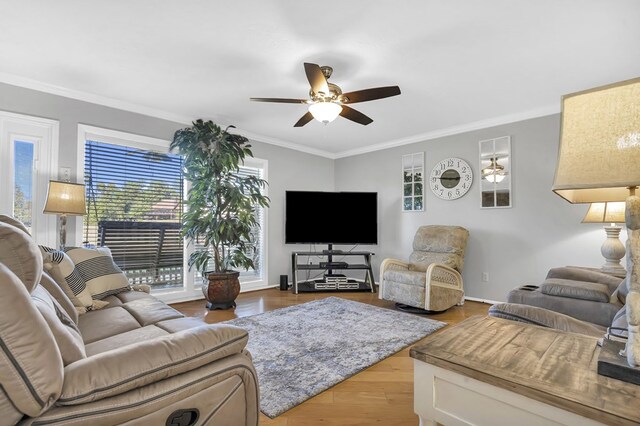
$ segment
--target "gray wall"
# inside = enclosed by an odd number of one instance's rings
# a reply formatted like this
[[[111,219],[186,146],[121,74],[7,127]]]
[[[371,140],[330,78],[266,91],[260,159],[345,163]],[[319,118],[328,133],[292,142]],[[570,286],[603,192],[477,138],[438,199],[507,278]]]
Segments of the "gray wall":
[[[504,300],[507,292],[515,286],[525,283],[540,283],[550,267],[566,265],[599,266],[604,263],[599,249],[606,236],[600,225],[580,223],[587,209],[587,205],[571,205],[551,191],[555,168],[559,137],[559,114],[470,132],[366,154],[335,160],[336,190],[356,190],[379,191],[379,245],[374,247],[376,274],[380,263],[385,257],[407,258],[411,251],[412,239],[417,227],[429,224],[462,225],[470,231],[463,276],[467,295],[488,300]],[[425,151],[425,174],[429,173],[437,162],[448,157],[460,157],[470,164],[474,172],[474,182],[470,191],[460,199],[452,201],[441,200],[433,194],[427,185],[425,189],[426,208],[424,212],[401,212],[401,155],[421,151]],[[480,209],[478,157],[478,140],[510,135],[512,140],[513,207],[508,209]],[[481,282],[482,272],[489,272],[489,283]],[[621,239],[627,238],[623,231]]]
[[[269,283],[276,284],[280,274],[290,273],[290,252],[308,247],[284,244],[284,190],[327,190],[377,191],[379,195],[379,245],[360,248],[375,251],[376,277],[379,264],[385,257],[406,258],[411,250],[412,238],[417,227],[426,224],[442,224],[463,225],[471,231],[466,256],[464,276],[467,295],[492,300],[503,300],[508,290],[522,283],[540,283],[549,267],[568,264],[575,265],[598,266],[603,263],[599,250],[605,236],[601,226],[579,224],[587,206],[571,205],[551,192],[559,135],[559,115],[546,117],[470,132],[362,155],[333,160],[258,142],[253,143],[255,156],[268,160],[270,208],[268,214],[268,253]],[[85,124],[169,140],[182,124],[0,83],[0,110],[54,119],[60,122],[59,167],[71,167],[75,177],[77,149],[77,123]],[[401,156],[405,153],[425,151],[426,173],[441,159],[452,156],[461,157],[471,164],[475,175],[473,187],[463,198],[453,201],[439,200],[425,187],[426,211],[422,212],[401,213]],[[478,182],[478,141],[505,135],[512,136],[513,209],[480,209]],[[486,283],[481,282],[482,272],[488,272],[490,280]],[[627,238],[623,231],[621,239]]]
[[[252,142],[254,156],[268,160],[269,195],[271,202],[268,212],[268,244],[269,284],[275,284],[279,283],[279,275],[288,274],[291,278],[291,252],[295,250],[306,250],[308,246],[290,245],[284,245],[284,222],[285,190],[301,190],[334,191],[334,160],[258,142]]]
[[[170,140],[176,129],[186,126],[182,123],[178,123],[81,101],[0,83],[0,110],[58,120],[60,124],[59,147],[59,167],[71,167],[73,181],[76,177],[77,159],[77,124],[84,124],[146,136]],[[268,261],[269,283],[278,284],[278,275],[290,272],[290,253],[293,248],[284,245],[283,216],[285,189],[334,190],[334,177],[333,160],[258,142],[252,142],[255,157],[268,160],[269,186],[269,195],[273,203],[268,213]],[[70,217],[68,229],[68,241],[74,241],[74,219]]]

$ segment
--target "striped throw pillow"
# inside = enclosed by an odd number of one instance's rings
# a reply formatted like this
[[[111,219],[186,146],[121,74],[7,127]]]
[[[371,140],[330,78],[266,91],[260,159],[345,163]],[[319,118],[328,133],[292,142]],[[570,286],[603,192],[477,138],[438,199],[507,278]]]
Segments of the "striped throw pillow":
[[[66,294],[78,311],[79,313],[83,313],[94,308],[91,294],[89,290],[86,286],[86,283],[75,267],[74,263],[68,255],[62,251],[43,246],[39,246],[43,257],[43,264],[44,268]]]
[[[105,247],[94,249],[76,247],[66,248],[66,253],[75,264],[76,269],[84,281],[93,299],[101,300],[108,296],[130,290],[128,279],[112,259],[109,249]]]

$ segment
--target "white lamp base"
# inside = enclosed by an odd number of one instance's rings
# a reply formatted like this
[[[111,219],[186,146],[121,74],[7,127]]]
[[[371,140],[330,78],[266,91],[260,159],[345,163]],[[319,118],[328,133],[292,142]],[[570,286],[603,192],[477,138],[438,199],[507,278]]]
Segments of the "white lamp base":
[[[631,188],[631,194],[626,201],[626,222],[628,238],[627,243],[628,252],[626,262],[628,271],[626,280],[629,291],[627,298],[628,339],[626,347],[626,355],[629,366],[635,367],[640,365],[640,276],[639,272],[640,266],[640,197],[635,196],[635,188]]]
[[[607,239],[604,242],[601,248],[601,252],[606,261],[601,270],[606,273],[620,275],[624,275],[626,271],[619,261],[625,256],[626,250],[619,238],[621,227],[617,226],[605,226],[604,228],[607,235]]]

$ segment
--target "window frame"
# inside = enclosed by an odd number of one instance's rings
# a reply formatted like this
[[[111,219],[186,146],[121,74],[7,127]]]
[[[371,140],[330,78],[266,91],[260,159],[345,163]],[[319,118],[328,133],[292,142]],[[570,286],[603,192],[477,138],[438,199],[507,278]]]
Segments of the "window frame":
[[[269,287],[268,280],[268,214],[269,208],[262,208],[262,220],[261,227],[262,236],[261,240],[262,244],[262,269],[261,277],[257,279],[245,278],[241,278],[241,291],[249,291],[263,289]],[[245,159],[243,166],[249,168],[256,168],[262,170],[262,179],[268,182],[268,160],[254,157],[246,158]],[[268,183],[263,190],[263,195],[268,196]]]
[[[15,141],[22,141],[34,144],[34,158],[32,204],[33,219],[32,230],[32,235],[35,241],[39,244],[57,248],[57,215],[43,214],[49,180],[54,180],[58,178],[59,122],[55,120],[8,112],[0,110],[0,158],[8,163],[2,167],[8,175],[5,184],[0,185],[0,199],[11,201],[0,206],[0,213],[12,216],[14,212],[15,192]]]
[[[77,157],[77,164],[78,176],[84,176],[85,168],[85,144],[87,140],[91,140],[124,146],[147,150],[159,148],[168,151],[171,141],[119,131],[82,124],[78,124]],[[195,285],[195,270],[188,271],[188,260],[193,248],[185,239],[184,244],[184,261],[183,284],[182,288],[167,289],[163,291],[154,291],[153,295],[163,301],[170,303],[198,299],[203,297],[201,285]],[[263,244],[263,270],[261,279],[241,279],[241,292],[262,289],[268,287],[268,256],[267,249],[268,245],[267,238],[268,209],[264,209],[263,214],[262,238]],[[254,157],[246,159],[245,166],[250,167],[261,168],[263,172],[263,179],[267,180],[268,161]],[[76,222],[75,245],[81,245],[82,241],[84,220],[83,216],[78,216]],[[190,182],[184,179],[184,193],[185,201],[190,188]],[[268,186],[265,190],[265,195],[268,195]]]

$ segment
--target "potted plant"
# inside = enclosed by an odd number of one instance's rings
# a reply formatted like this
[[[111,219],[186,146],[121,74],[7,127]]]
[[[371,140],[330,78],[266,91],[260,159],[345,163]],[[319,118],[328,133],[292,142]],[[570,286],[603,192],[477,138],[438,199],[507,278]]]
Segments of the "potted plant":
[[[183,157],[183,166],[185,177],[191,184],[185,204],[186,210],[183,216],[183,234],[196,249],[190,256],[188,263],[189,269],[196,267],[202,274],[204,281],[203,292],[208,302],[208,309],[227,309],[235,306],[235,299],[240,292],[239,272],[233,269],[241,267],[247,269],[255,267],[251,255],[255,248],[255,242],[251,232],[259,225],[256,214],[256,207],[269,207],[269,198],[262,194],[267,181],[254,176],[241,176],[238,172],[246,156],[253,157],[247,137],[229,133],[230,126],[223,130],[211,121],[196,120],[192,126],[176,131],[169,150],[177,149]]]

